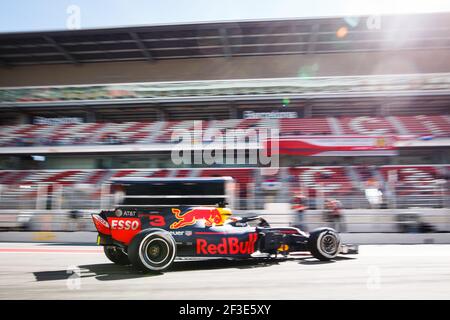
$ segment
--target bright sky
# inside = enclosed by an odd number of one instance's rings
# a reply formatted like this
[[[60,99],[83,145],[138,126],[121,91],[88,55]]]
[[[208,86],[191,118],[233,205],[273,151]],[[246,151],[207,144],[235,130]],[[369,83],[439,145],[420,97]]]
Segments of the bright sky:
[[[0,4],[0,32],[52,30],[63,30],[76,27],[82,29],[104,27],[159,24],[189,22],[228,20],[265,19],[328,16],[343,16],[402,13],[450,12],[450,0],[269,0],[130,0],[2,0]]]

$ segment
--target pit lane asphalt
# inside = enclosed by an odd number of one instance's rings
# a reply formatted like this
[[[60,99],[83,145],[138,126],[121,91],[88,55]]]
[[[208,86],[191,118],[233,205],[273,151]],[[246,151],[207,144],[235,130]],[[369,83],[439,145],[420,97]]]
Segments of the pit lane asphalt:
[[[144,274],[134,271],[131,267],[114,265],[104,256],[100,247],[31,243],[0,243],[0,299],[222,299],[226,298],[237,299],[450,299],[450,245],[370,245],[360,246],[360,254],[343,256],[331,262],[320,262],[306,255],[269,262],[216,260],[208,261],[190,261],[176,262],[172,270],[162,274]]]

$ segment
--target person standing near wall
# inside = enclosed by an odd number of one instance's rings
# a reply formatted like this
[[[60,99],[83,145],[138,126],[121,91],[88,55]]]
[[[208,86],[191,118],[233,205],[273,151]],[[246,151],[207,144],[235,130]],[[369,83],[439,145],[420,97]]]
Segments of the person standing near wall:
[[[345,226],[343,221],[342,208],[342,204],[339,200],[333,199],[326,199],[325,204],[325,221],[329,223],[331,228],[332,228],[339,232],[345,232]]]
[[[301,193],[298,193],[294,195],[294,196],[292,204],[292,209],[295,211],[296,215],[296,220],[295,227],[296,227],[304,231],[308,231],[304,222],[305,218],[304,216],[305,212],[308,208],[307,204],[307,200],[305,196]]]

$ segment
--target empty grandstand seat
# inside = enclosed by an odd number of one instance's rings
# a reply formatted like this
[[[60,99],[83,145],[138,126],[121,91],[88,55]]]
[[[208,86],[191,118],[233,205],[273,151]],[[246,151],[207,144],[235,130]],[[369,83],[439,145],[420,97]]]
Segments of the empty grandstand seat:
[[[217,169],[202,169],[198,177],[214,177],[229,176],[233,177],[238,185],[239,190],[247,190],[248,184],[253,182],[253,169],[249,168],[225,168]]]
[[[397,134],[396,130],[386,118],[380,117],[372,117],[362,116],[360,117],[342,117],[338,118],[339,122],[344,134],[367,135],[376,135],[393,134]]]
[[[432,116],[426,115],[418,115],[416,116],[395,116],[402,124],[407,130],[411,134],[432,135],[441,136],[450,136],[450,123],[447,115],[436,115]]]
[[[288,169],[291,177],[295,177],[293,182],[309,189],[313,189],[317,191],[321,190],[326,195],[341,194],[349,194],[352,190],[352,186],[351,179],[347,175],[344,167],[296,167]]]
[[[185,126],[181,125],[181,121],[169,121],[165,123],[165,124],[161,134],[154,138],[154,142],[159,143],[163,143],[170,142],[171,140],[172,133],[173,133],[178,129],[185,129]]]
[[[424,165],[414,166],[404,165],[406,166],[383,166],[379,169],[385,180],[389,182],[389,172],[394,172],[395,179],[394,184],[397,188],[397,192],[401,195],[413,194],[424,191],[428,191],[439,188],[437,180],[442,178],[436,167]]]
[[[288,118],[286,119],[280,119],[280,135],[328,135],[332,134],[332,129],[326,118]]]

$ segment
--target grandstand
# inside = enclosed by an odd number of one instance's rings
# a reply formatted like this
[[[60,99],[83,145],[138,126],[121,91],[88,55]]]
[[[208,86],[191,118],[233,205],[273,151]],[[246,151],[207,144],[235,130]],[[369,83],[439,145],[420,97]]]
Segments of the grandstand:
[[[368,17],[358,17],[358,25],[349,25],[344,18],[332,18],[262,21],[242,21],[87,30],[0,34],[0,209],[80,209],[101,208],[109,199],[105,186],[109,179],[119,177],[190,177],[233,176],[237,183],[236,196],[238,209],[264,209],[263,202],[289,202],[292,194],[301,191],[314,201],[311,206],[318,209],[326,196],[338,198],[349,208],[371,208],[363,192],[369,183],[376,182],[385,195],[384,208],[448,207],[450,160],[450,15],[446,13],[381,17],[381,28],[370,29],[365,22]],[[266,174],[264,166],[255,164],[215,165],[175,165],[169,156],[174,147],[173,133],[183,130],[192,133],[201,125],[200,147],[206,148],[212,137],[234,129],[236,135],[260,129],[278,130],[287,147],[280,149],[280,170],[274,175]],[[353,139],[370,145],[363,150],[347,144]],[[335,31],[345,26],[349,32],[342,39]],[[252,148],[264,149],[264,141],[258,141]],[[266,187],[275,181],[286,187]],[[320,141],[334,142],[325,149]]]
[[[368,180],[380,176],[380,183],[388,182],[389,171],[398,173],[398,178],[395,199],[406,203],[397,203],[397,207],[408,207],[415,196],[420,198],[411,203],[418,205],[432,207],[442,207],[447,195],[442,182],[448,179],[446,175],[450,167],[445,165],[403,165],[397,166],[385,165],[373,168],[365,166],[311,166],[291,167],[286,172],[282,171],[277,178],[281,181],[289,181],[289,186],[294,193],[303,187],[303,192],[311,197],[316,197],[318,193],[340,199],[350,208],[368,207],[368,203],[364,198],[363,191]],[[102,195],[102,187],[110,178],[127,177],[206,177],[229,176],[234,177],[238,185],[238,189],[243,191],[245,197],[249,197],[252,193],[251,189],[255,189],[258,181],[269,180],[261,174],[260,168],[251,167],[247,168],[228,168],[216,169],[204,168],[166,169],[90,169],[68,170],[0,170],[0,181],[3,200],[0,207],[13,210],[20,202],[21,208],[34,209],[38,190],[37,186],[46,186],[45,193],[52,195],[55,189],[49,186],[57,186],[66,192],[80,191],[84,198],[79,199],[79,209],[96,208],[100,206]],[[437,202],[425,201],[428,199],[441,199]],[[394,201],[394,199],[387,197],[386,201]],[[240,209],[245,209],[247,205],[242,205]],[[358,199],[357,207],[353,202]],[[252,203],[251,199],[246,203]]]
[[[37,125],[29,124],[10,126],[0,126],[0,146],[4,147],[19,146],[23,147],[30,146],[41,146],[110,144],[170,143],[172,133],[178,129],[193,130],[194,122],[188,120],[184,121],[150,122],[93,123],[46,125]],[[253,120],[251,124],[253,128],[275,128],[279,130],[281,136],[327,135],[410,135],[444,137],[450,137],[450,117],[446,115],[431,116],[427,115],[412,116],[368,117],[322,117],[306,119],[297,118],[293,119],[271,119],[270,124],[260,119]],[[232,129],[248,129],[250,124],[244,119],[236,119],[235,121],[221,120],[206,121],[201,124],[207,132],[209,127],[218,130],[225,128]]]

